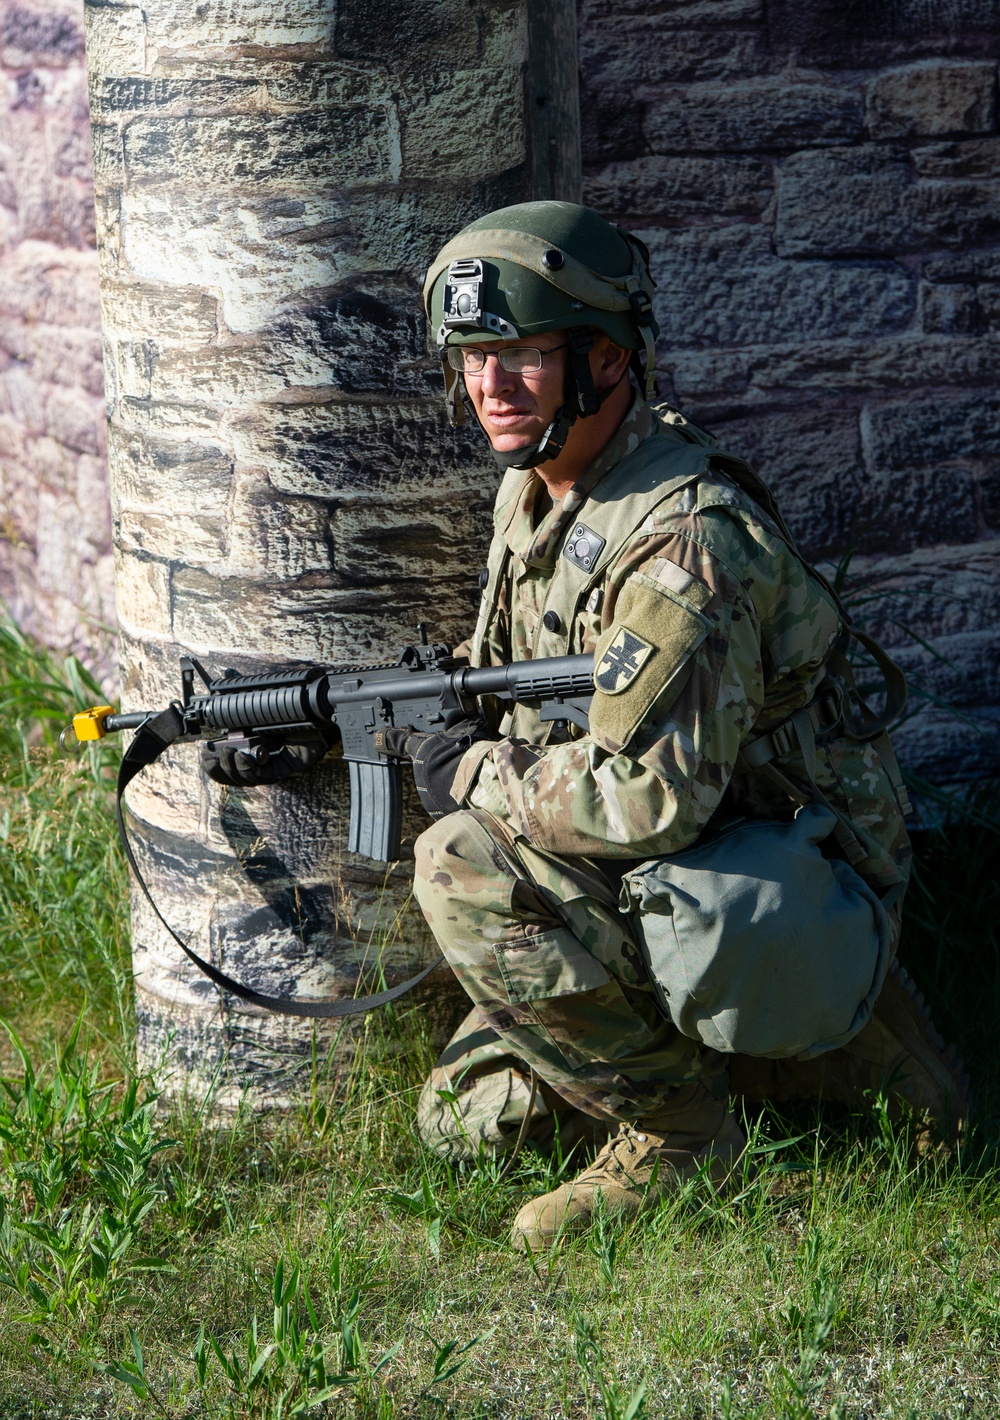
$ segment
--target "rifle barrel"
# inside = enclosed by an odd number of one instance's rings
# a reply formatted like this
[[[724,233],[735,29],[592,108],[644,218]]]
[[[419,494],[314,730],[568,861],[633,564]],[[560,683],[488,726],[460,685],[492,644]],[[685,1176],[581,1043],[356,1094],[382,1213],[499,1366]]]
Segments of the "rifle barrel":
[[[139,728],[154,712],[148,711],[136,711],[134,712],[118,712],[108,715],[104,722],[105,733]]]

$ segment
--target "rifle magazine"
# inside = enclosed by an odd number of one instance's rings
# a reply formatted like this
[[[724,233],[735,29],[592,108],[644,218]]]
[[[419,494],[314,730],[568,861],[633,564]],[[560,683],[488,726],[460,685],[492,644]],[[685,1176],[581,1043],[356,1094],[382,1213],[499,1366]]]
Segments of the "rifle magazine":
[[[397,861],[400,856],[402,809],[402,766],[394,761],[379,763],[351,760],[349,764],[350,782],[350,818],[348,851],[360,854],[377,861],[388,862]]]

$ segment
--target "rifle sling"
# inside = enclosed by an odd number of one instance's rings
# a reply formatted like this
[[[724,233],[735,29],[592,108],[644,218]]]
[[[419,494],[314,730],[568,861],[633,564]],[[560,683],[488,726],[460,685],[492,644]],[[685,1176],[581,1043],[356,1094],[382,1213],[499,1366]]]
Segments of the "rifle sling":
[[[151,716],[141,725],[123,756],[118,773],[116,793],[116,813],[120,837],[127,860],[138,885],[159,921],[191,962],[221,989],[272,1013],[295,1017],[329,1019],[363,1014],[399,999],[425,979],[445,959],[441,955],[415,976],[393,987],[368,996],[330,1001],[312,1001],[265,994],[243,985],[200,957],[170,926],[155,903],[137,862],[128,833],[124,814],[123,795],[127,786],[144,767],[152,763],[183,734],[184,724],[179,708],[172,705],[166,710]]]

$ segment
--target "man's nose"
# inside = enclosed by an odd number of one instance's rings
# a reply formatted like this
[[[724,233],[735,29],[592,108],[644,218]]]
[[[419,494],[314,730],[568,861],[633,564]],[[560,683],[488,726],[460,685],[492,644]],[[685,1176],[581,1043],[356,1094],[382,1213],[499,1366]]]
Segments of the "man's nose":
[[[481,385],[483,393],[490,397],[495,397],[499,394],[514,388],[514,377],[502,367],[499,360],[494,352],[488,352],[481,378]]]

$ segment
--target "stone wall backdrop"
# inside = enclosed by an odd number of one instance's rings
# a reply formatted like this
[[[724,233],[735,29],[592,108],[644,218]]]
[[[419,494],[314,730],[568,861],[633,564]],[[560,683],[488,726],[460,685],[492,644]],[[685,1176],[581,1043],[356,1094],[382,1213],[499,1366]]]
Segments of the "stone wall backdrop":
[[[22,627],[61,649],[73,649],[106,673],[113,669],[114,590],[105,454],[103,385],[82,7],[77,0],[0,0],[0,355],[0,595]]]
[[[808,554],[838,559],[852,549],[858,613],[895,650],[919,690],[978,720],[980,730],[917,693],[920,712],[898,735],[908,769],[942,785],[973,782],[1000,769],[1000,478],[1000,139],[997,126],[997,58],[1000,53],[1000,10],[994,0],[689,0],[579,0],[584,201],[641,231],[651,248],[656,278],[663,394],[755,463],[775,488]]]
[[[295,659],[383,659],[425,619],[443,640],[466,632],[496,476],[472,434],[446,428],[418,307],[419,273],[440,242],[467,218],[533,194],[576,195],[566,131],[573,0],[228,0],[224,6],[91,3],[91,86],[125,706],[156,703],[176,695],[179,652],[246,669]],[[852,550],[851,574],[869,589],[860,609],[927,691],[989,724],[998,719],[1000,564],[1000,165],[996,89],[1000,13],[990,0],[578,0],[585,201],[647,236],[659,284],[663,393],[756,462],[777,489],[809,553],[835,559]],[[0,591],[29,630],[102,663],[99,623],[113,620],[93,217],[77,0],[0,0],[0,54],[7,94],[0,106]],[[382,874],[342,855],[345,776],[335,764],[277,796],[205,793],[181,749],[131,791],[141,850],[170,915],[222,963],[267,990],[348,990],[377,945]],[[142,1050],[149,1061],[172,1039],[176,1061],[202,1081],[222,1074],[231,1099],[250,1081],[278,1097],[309,1051],[306,1034],[225,1001],[190,972],[140,903],[135,916]],[[994,742],[927,701],[900,737],[908,767],[947,786],[1000,768]],[[406,974],[429,950],[411,914],[389,974]],[[390,874],[388,903],[404,904],[406,865]]]

